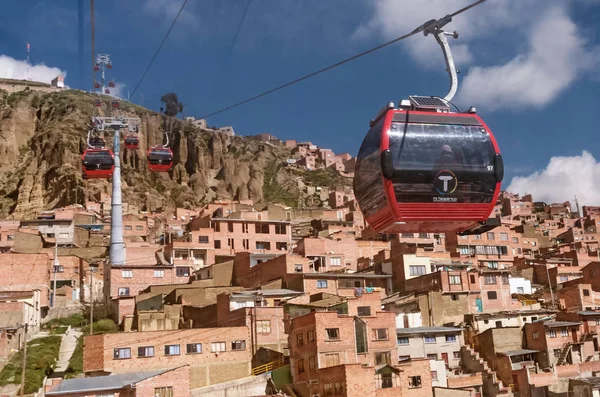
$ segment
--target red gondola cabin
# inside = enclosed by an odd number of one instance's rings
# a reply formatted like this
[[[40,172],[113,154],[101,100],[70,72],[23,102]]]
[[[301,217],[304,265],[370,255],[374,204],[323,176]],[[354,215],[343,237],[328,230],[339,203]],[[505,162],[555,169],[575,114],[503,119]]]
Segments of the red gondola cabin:
[[[149,149],[147,154],[149,170],[152,172],[168,172],[172,170],[173,164],[173,154],[170,148],[159,146],[157,147],[153,147]]]
[[[137,136],[133,135],[129,135],[125,137],[124,143],[126,148],[129,149],[134,150],[138,148],[139,146],[139,139]]]
[[[374,120],[358,154],[354,180],[354,193],[366,220],[376,232],[385,233],[420,232],[456,232],[460,234],[478,234],[498,226],[497,219],[488,219],[499,195],[504,172],[504,167],[497,143],[489,128],[472,108],[466,113],[450,113],[446,103],[428,97],[411,97],[410,101],[402,101],[401,108],[395,108],[392,103],[382,109]]]
[[[114,156],[112,151],[108,149],[86,149],[82,156],[82,165],[83,179],[106,179],[111,178],[114,170]]]

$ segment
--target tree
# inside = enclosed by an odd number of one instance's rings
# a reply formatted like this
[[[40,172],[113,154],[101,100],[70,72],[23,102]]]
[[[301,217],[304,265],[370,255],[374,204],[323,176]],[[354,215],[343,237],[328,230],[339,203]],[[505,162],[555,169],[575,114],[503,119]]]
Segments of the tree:
[[[173,93],[169,93],[162,96],[161,101],[165,106],[164,114],[168,116],[175,116],[183,111],[183,103],[179,102],[178,99],[177,94]]]

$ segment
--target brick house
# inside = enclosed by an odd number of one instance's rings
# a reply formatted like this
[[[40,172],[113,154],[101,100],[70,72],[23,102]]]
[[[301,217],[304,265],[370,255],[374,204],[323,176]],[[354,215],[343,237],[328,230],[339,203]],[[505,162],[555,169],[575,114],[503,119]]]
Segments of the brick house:
[[[591,343],[582,341],[581,322],[563,321],[538,321],[540,322],[530,323],[525,325],[523,330],[527,347],[529,349],[541,351],[537,355],[537,361],[542,368],[546,368],[568,364],[577,364],[585,361],[588,356],[594,353],[593,345]]]
[[[21,254],[5,253],[0,256],[0,272],[3,276],[0,280],[0,292],[13,291],[18,291],[20,292],[38,290],[40,291],[40,307],[49,307],[50,266],[49,256],[46,254]]]
[[[139,371],[149,371],[162,370],[189,364],[190,387],[192,389],[249,376],[251,372],[251,336],[249,327],[206,328],[172,331],[133,332],[86,336],[84,340],[84,372],[89,376],[132,373]]]
[[[460,349],[464,342],[461,328],[447,327],[416,327],[414,328],[397,328],[396,331],[398,350],[398,360],[402,362],[408,360],[415,358],[425,358],[431,360],[442,360],[445,364],[447,368],[454,369],[460,368]]]
[[[486,267],[492,269],[500,269],[512,266],[515,256],[523,256],[523,247],[521,241],[521,235],[515,232],[508,227],[503,225],[489,232],[480,235],[464,236],[459,236],[455,234],[448,234],[446,237],[446,247],[451,253],[455,252],[474,259],[480,267]]]
[[[103,397],[107,396],[130,397],[146,397],[165,396],[190,397],[190,375],[189,366],[185,365],[176,368],[163,370],[115,375],[63,380],[59,378],[57,384],[53,382],[53,387],[45,391],[45,396],[66,397]],[[55,382],[56,378],[51,380]]]
[[[0,221],[0,253],[9,251],[14,245],[15,235],[19,228],[20,222],[18,221]]]

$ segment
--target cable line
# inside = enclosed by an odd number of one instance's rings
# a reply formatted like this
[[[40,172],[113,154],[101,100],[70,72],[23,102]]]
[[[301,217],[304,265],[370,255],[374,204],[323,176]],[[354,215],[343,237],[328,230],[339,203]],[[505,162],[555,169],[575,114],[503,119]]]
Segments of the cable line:
[[[237,107],[263,97],[320,74],[330,70],[379,50],[408,38],[436,25],[440,21],[444,21],[449,22],[448,19],[460,14],[486,1],[487,0],[479,0],[461,9],[438,20],[433,19],[418,27],[409,33],[348,58],[336,63],[306,75],[279,86],[249,98],[203,116],[200,118],[204,119]]]
[[[144,79],[163,46],[170,33],[177,21],[188,1],[189,0],[184,0],[184,1],[179,11],[175,17],[170,27],[166,33],[157,50],[146,69],[134,89],[130,97],[131,99],[135,93]]]

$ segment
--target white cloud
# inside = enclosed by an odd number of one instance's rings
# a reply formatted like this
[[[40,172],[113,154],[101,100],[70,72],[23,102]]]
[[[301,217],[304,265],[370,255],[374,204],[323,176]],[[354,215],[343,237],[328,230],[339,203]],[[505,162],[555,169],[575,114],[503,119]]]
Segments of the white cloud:
[[[466,105],[476,104],[491,110],[502,108],[543,107],[551,102],[583,73],[594,68],[598,61],[597,49],[590,50],[586,49],[586,41],[575,24],[565,12],[564,8],[554,7],[547,11],[532,28],[527,51],[517,56],[505,64],[486,67],[472,67],[462,82],[459,98],[459,102]]]
[[[23,80],[28,78],[33,81],[41,82],[50,84],[54,78],[60,75],[66,77],[67,73],[59,68],[47,66],[43,63],[35,65],[28,64],[26,61],[18,60],[5,55],[0,55],[0,78],[5,78]]]
[[[110,96],[120,99],[128,99],[126,98],[126,94],[125,87],[126,89],[126,84],[117,82],[114,87],[109,88],[110,92]]]
[[[143,7],[143,10],[154,16],[159,17],[170,25],[179,12],[184,0],[145,0]],[[178,19],[178,24],[193,24],[197,22],[196,18],[189,10],[190,5],[187,3]]]
[[[510,192],[522,194],[531,193],[535,201],[543,201],[549,203],[565,202],[577,196],[580,205],[600,205],[600,163],[588,151],[583,151],[581,155],[575,156],[553,156],[544,170],[535,172],[528,176],[514,177],[506,190]]]

